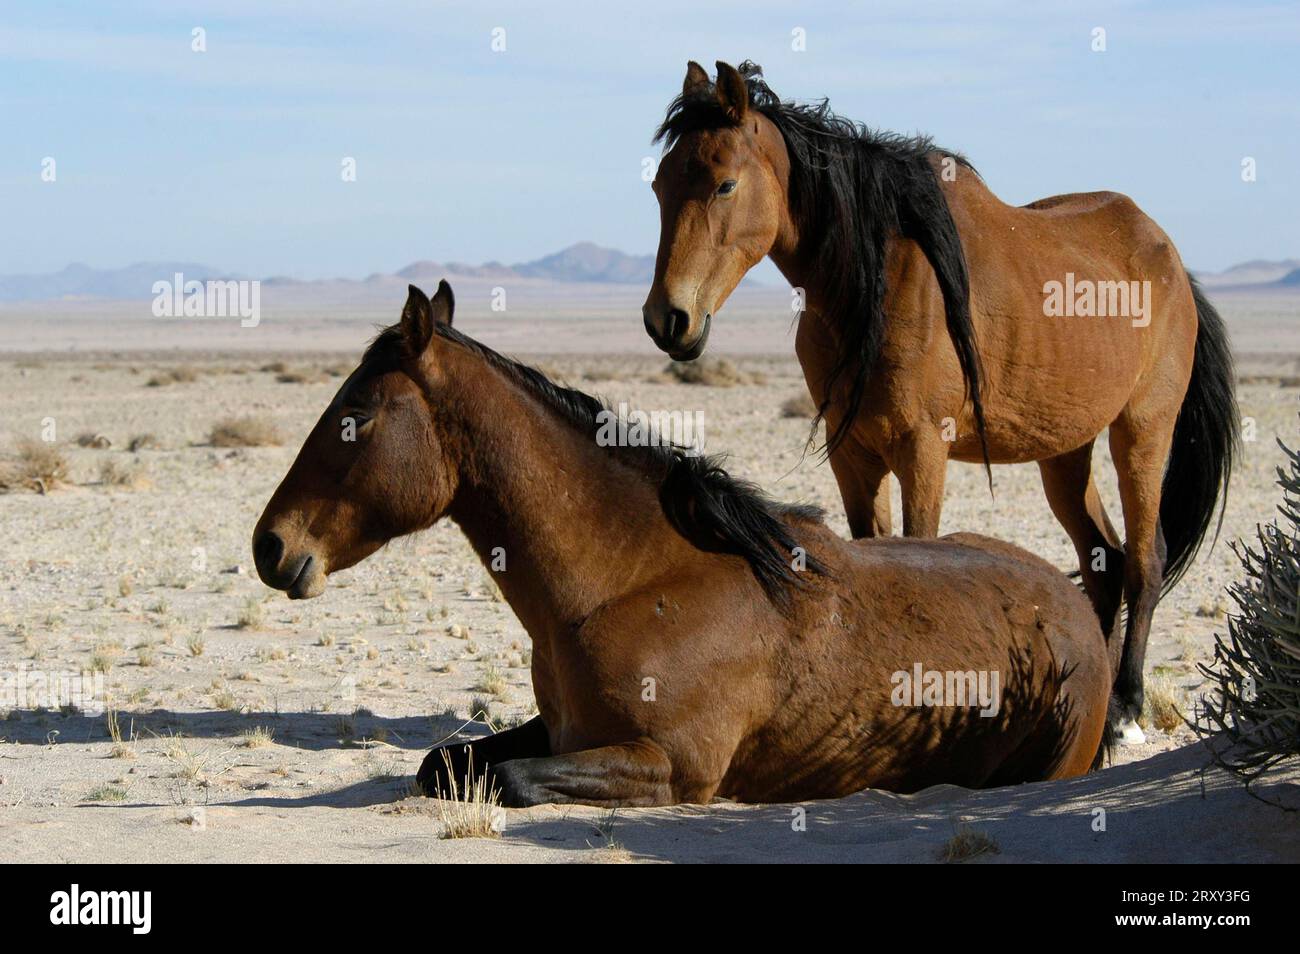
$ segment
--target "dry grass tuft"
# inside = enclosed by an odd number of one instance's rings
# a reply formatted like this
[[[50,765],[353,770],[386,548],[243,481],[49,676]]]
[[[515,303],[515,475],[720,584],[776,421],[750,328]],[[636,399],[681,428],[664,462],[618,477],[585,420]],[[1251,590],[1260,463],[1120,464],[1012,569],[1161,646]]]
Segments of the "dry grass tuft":
[[[251,597],[247,599],[238,617],[236,624],[238,628],[245,629],[260,630],[265,624],[265,614],[262,599]]]
[[[273,731],[270,727],[257,726],[243,733],[241,737],[241,747],[253,749],[271,745],[273,741]]]
[[[983,855],[1000,853],[1000,848],[994,838],[986,833],[975,829],[965,822],[959,822],[954,825],[954,835],[943,845],[940,859],[946,863],[958,863]]]
[[[282,442],[282,436],[272,420],[263,416],[246,416],[238,418],[228,418],[218,421],[213,427],[209,436],[209,443],[216,447],[246,447],[279,446]]]
[[[1182,708],[1183,693],[1166,674],[1156,674],[1144,685],[1144,720],[1165,733],[1172,732],[1184,723]]]
[[[113,745],[110,751],[110,757],[122,759],[134,759],[137,755],[135,747],[135,735],[133,725],[126,737],[121,731],[117,709],[110,707],[105,715],[106,727]]]
[[[1220,620],[1225,618],[1230,608],[1226,599],[1220,596],[1202,601],[1195,612],[1198,617]]]
[[[473,688],[477,691],[488,693],[499,700],[504,697],[508,689],[508,684],[504,677],[496,667],[489,664],[483,671],[477,683]]]
[[[445,839],[470,838],[498,838],[504,821],[504,811],[500,804],[500,793],[494,786],[490,786],[485,775],[474,776],[472,754],[462,783],[456,779],[447,750],[443,750],[442,757],[446,765],[450,790],[430,792],[430,796],[439,800],[437,804],[438,817],[443,826],[440,836]]]
[[[114,666],[120,651],[114,646],[105,644],[95,648],[92,652],[87,664],[89,671],[107,674]]]
[[[127,793],[124,788],[112,785],[103,785],[92,790],[85,796],[84,801],[89,802],[106,802],[115,803],[125,801]]]

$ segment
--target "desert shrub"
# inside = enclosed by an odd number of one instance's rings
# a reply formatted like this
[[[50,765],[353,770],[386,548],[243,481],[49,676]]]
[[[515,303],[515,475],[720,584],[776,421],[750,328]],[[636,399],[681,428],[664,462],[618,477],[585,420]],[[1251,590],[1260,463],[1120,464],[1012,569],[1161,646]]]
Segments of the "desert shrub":
[[[161,370],[150,377],[146,383],[147,387],[161,387],[176,383],[190,383],[196,381],[198,377],[198,371],[185,365]]]
[[[750,378],[741,371],[730,361],[726,359],[701,358],[694,361],[684,362],[671,362],[665,369],[666,374],[679,383],[717,387],[731,387],[749,382]]]
[[[1227,634],[1217,634],[1213,660],[1199,667],[1215,688],[1201,699],[1194,726],[1205,739],[1216,761],[1250,785],[1278,764],[1300,754],[1300,634],[1296,622],[1300,617],[1300,455],[1282,445],[1289,467],[1278,470],[1278,485],[1283,489],[1282,520],[1258,527],[1255,546],[1242,542],[1233,545],[1246,576],[1228,589],[1237,611],[1228,616]]]
[[[150,482],[142,467],[136,462],[124,463],[111,457],[102,461],[99,471],[100,482],[104,485],[126,489],[145,489],[150,486]]]
[[[317,369],[309,368],[300,370],[287,370],[276,375],[276,382],[287,384],[309,384],[320,383],[329,379],[325,373]]]
[[[263,416],[245,416],[245,417],[221,419],[213,427],[209,436],[209,443],[217,447],[244,447],[277,446],[282,443],[282,438],[273,421]]]
[[[0,489],[9,490],[23,488],[45,493],[63,483],[68,478],[68,463],[61,450],[53,444],[26,438],[18,443],[16,453],[13,457],[0,462]]]
[[[811,419],[817,415],[817,406],[809,394],[803,392],[787,399],[781,406],[781,417],[786,418],[804,418]]]
[[[157,437],[149,432],[132,437],[128,444],[128,448],[132,453],[142,450],[153,450],[161,448],[161,444]]]

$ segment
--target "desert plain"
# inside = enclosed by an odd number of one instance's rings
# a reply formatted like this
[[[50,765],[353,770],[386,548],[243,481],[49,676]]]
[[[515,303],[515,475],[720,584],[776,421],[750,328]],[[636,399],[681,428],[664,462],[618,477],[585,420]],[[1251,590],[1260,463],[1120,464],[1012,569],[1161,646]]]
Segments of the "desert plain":
[[[257,580],[250,552],[251,528],[304,438],[378,326],[396,319],[405,291],[396,286],[358,306],[313,309],[285,294],[252,329],[231,320],[156,320],[137,304],[72,303],[56,313],[13,304],[0,310],[0,453],[12,458],[51,423],[67,471],[51,485],[0,492],[0,671],[93,671],[102,679],[103,711],[0,700],[0,860],[49,862],[372,861],[941,861],[959,833],[977,833],[983,847],[971,861],[1300,861],[1296,819],[1247,794],[1239,782],[1215,767],[1182,716],[1192,717],[1215,639],[1233,608],[1224,588],[1241,574],[1229,545],[1276,515],[1277,439],[1300,444],[1300,298],[1217,297],[1238,349],[1239,401],[1248,430],[1219,535],[1156,612],[1146,674],[1161,709],[1147,714],[1147,744],[1117,749],[1112,765],[1085,778],[976,792],[945,785],[909,796],[870,791],[836,801],[774,806],[712,805],[638,810],[551,807],[491,812],[493,837],[447,838],[447,806],[412,792],[413,774],[429,747],[460,734],[474,736],[533,715],[528,637],[453,524],[396,542],[357,567],[333,576],[322,598],[294,603]],[[675,377],[641,330],[637,300],[617,289],[573,309],[521,293],[518,313],[493,314],[484,288],[455,280],[461,329],[582,389],[634,407],[702,412],[707,451],[727,454],[729,468],[781,499],[819,504],[839,533],[848,534],[831,470],[810,451],[791,321],[780,295],[745,294],[716,320],[710,357],[727,361],[699,384]],[[1035,465],[996,467],[993,495],[976,466],[950,464],[942,527],[1009,539],[1069,571],[1074,551],[1047,507]],[[277,435],[268,446],[220,446],[212,431],[221,420],[249,417],[270,425]],[[1259,793],[1295,802],[1300,771],[1292,766],[1259,785]],[[1109,511],[1119,521],[1114,475],[1102,440],[1095,464]]]

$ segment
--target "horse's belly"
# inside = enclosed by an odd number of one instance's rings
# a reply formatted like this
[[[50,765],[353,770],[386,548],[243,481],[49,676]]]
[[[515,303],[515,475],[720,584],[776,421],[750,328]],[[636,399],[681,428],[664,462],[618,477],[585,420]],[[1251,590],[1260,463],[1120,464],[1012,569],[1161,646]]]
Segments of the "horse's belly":
[[[1140,379],[1142,357],[1136,341],[1128,349],[1118,342],[1074,341],[1069,337],[1049,348],[1041,346],[1035,351],[1022,341],[1010,344],[1007,351],[1017,357],[994,366],[992,361],[983,399],[990,455],[993,463],[1021,463],[1039,460],[1072,450],[1090,441],[1115,421],[1131,398]],[[970,427],[960,429],[950,455],[958,460],[982,461],[982,451],[969,407]]]

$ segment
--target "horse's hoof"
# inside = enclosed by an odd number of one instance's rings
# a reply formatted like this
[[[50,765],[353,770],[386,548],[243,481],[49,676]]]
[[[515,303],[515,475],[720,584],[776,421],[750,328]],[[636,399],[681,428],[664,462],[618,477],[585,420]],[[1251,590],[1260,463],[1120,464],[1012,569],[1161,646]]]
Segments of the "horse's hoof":
[[[1134,720],[1126,718],[1120,722],[1116,728],[1116,740],[1121,745],[1141,745],[1147,741],[1143,731]]]

